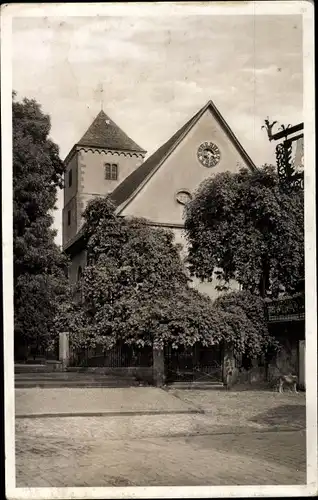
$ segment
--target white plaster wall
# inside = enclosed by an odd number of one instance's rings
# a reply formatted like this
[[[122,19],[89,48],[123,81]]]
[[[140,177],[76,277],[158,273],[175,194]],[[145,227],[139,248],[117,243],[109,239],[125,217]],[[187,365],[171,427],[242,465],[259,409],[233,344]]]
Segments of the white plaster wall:
[[[104,195],[111,192],[134,170],[144,161],[140,154],[132,154],[117,152],[105,152],[97,149],[88,151],[80,150],[79,153],[79,168],[81,177],[80,194],[100,195]],[[105,180],[105,163],[115,164],[118,164],[118,180]]]
[[[62,215],[63,229],[63,244],[64,246],[67,242],[69,240],[75,236],[77,232],[77,198],[78,197],[74,196],[63,209]],[[68,225],[68,213],[69,209],[71,212],[71,223],[72,224]]]
[[[216,289],[217,282],[216,278],[211,282],[202,282],[197,278],[192,278],[192,282],[191,286],[195,287],[198,290],[202,293],[207,294],[210,298],[214,300],[218,297],[224,293]],[[181,256],[183,259],[186,255],[188,250],[188,245],[185,234],[184,230],[180,228],[173,228],[172,231],[174,234],[174,240],[176,244],[182,245]],[[239,290],[239,285],[236,281],[231,281],[229,285],[230,288],[229,291]]]
[[[66,166],[66,168],[64,176],[64,206],[66,206],[72,198],[76,195],[78,188],[78,174],[77,157],[77,153],[75,153],[73,157],[71,159]],[[72,170],[72,184],[70,188],[68,182],[69,180],[69,171]]]
[[[233,172],[238,171],[239,165],[244,166],[245,162],[238,151],[208,109],[198,122],[136,196],[121,213],[125,215],[145,217],[155,222],[179,224],[183,223],[183,206],[176,202],[175,197],[176,192],[181,189],[186,189],[193,193],[199,187],[200,183],[212,175],[222,172],[229,171]],[[206,141],[214,142],[219,148],[221,153],[221,160],[215,167],[207,168],[200,163],[197,157],[198,146]]]

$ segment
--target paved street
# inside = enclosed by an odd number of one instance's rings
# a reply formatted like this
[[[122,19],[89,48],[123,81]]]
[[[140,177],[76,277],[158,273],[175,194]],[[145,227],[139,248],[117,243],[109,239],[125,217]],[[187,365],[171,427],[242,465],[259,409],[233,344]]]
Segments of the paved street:
[[[228,391],[220,391],[178,390],[169,391],[169,394],[173,395],[185,403],[205,411],[217,426],[246,427],[258,429],[271,429],[278,428],[281,430],[302,429],[306,426],[305,397],[305,393],[294,394],[291,392],[286,392],[282,394],[269,390],[234,390]]]
[[[158,397],[161,406],[185,404],[189,407],[196,406],[206,410],[205,414],[174,414],[125,416],[29,418],[16,419],[16,459],[18,487],[66,486],[185,485],[295,484],[305,484],[305,398],[303,394],[279,394],[253,391],[228,393],[224,391],[180,391],[167,393],[158,389],[146,393],[144,387],[132,391],[139,391],[137,398],[141,402],[145,393],[145,400]],[[78,389],[44,389],[45,397],[40,408],[39,389],[29,389],[16,395],[17,411],[26,410],[26,401],[33,402],[32,413],[47,412],[46,404],[58,394],[61,408],[63,397],[68,410],[70,393],[85,401],[85,397],[92,401],[95,389],[88,390]],[[104,401],[121,401],[115,394],[116,389],[102,389]],[[145,406],[156,407],[148,401]]]

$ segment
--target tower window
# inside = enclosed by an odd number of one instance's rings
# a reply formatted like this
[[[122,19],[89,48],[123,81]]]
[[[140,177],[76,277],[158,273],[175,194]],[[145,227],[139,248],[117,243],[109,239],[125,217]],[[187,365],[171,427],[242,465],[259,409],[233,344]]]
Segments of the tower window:
[[[117,180],[118,178],[118,165],[116,164],[105,163],[105,179],[108,180]]]
[[[71,210],[68,210],[67,215],[67,221],[69,227],[71,224]]]
[[[72,168],[68,173],[68,186],[71,187],[72,185]]]

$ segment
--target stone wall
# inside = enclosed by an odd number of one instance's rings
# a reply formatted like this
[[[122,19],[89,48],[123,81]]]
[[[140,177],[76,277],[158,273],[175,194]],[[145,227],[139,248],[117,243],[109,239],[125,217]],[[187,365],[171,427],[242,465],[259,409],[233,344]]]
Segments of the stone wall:
[[[242,384],[258,384],[266,382],[267,377],[265,376],[267,375],[266,370],[264,366],[255,366],[248,370],[240,370],[237,376],[237,383]]]
[[[81,367],[83,368],[75,367],[68,367],[66,371],[73,372],[82,371],[84,372],[100,374],[111,375],[115,376],[118,375],[119,377],[127,375],[130,376],[134,376],[137,380],[141,382],[153,383],[153,367]]]
[[[257,359],[252,360],[252,365],[250,369],[244,369],[242,366],[242,360],[234,356],[233,351],[227,348],[224,352],[223,367],[223,382],[226,388],[230,389],[232,387],[236,385],[262,384],[266,381],[267,375],[265,366],[260,366]]]
[[[281,374],[294,374],[299,376],[299,341],[295,339],[282,338],[280,339],[281,347],[279,351],[268,367],[268,380],[271,381]]]

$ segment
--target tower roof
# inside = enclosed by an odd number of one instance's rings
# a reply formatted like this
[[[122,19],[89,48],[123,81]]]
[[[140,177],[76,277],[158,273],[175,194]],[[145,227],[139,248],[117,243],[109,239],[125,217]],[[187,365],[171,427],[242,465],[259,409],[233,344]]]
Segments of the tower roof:
[[[100,111],[77,145],[81,146],[103,148],[118,150],[131,151],[143,153],[147,153],[146,152],[121,130],[117,124],[107,116],[104,111]]]

